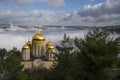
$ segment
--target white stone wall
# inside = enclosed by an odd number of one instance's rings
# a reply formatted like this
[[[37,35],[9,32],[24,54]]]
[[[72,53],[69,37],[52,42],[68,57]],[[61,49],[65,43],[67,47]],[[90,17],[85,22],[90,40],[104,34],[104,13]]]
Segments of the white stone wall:
[[[32,42],[32,46],[31,50],[32,48],[32,53],[33,57],[39,57],[47,55],[46,54],[46,48],[45,41],[40,41],[36,42]]]
[[[23,49],[22,52],[22,60],[30,60],[30,49]]]
[[[53,62],[54,61],[41,61],[40,59],[36,59],[33,61],[23,61],[22,60],[21,65],[24,65],[24,69],[28,69],[37,68],[35,69],[39,68],[43,68],[50,69],[51,66],[52,68]]]

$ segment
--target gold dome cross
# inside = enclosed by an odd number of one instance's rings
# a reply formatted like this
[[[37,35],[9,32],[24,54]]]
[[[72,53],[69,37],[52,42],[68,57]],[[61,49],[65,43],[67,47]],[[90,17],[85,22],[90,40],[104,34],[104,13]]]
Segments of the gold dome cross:
[[[40,32],[40,28],[41,26],[39,24],[38,29],[39,33]]]
[[[37,34],[41,34],[40,29],[40,25],[36,28],[38,28]]]

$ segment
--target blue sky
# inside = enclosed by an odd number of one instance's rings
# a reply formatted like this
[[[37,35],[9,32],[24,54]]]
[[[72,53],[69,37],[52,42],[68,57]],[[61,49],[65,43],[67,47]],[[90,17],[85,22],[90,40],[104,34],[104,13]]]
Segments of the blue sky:
[[[52,4],[56,4],[56,5],[52,5],[46,2],[44,3],[45,2],[36,1],[31,2],[33,3],[30,2],[29,4],[29,2],[25,4],[24,5],[24,1],[22,5],[22,1],[19,5],[18,2],[16,5],[14,1],[10,1],[12,2],[5,0],[3,3],[3,0],[0,0],[1,2],[0,6],[1,8],[0,9],[7,9],[16,8],[22,10],[32,10],[36,9],[43,10],[52,10],[59,11],[57,10],[62,11],[60,10],[65,11],[72,11],[79,10],[83,9],[84,6],[88,4],[95,5],[95,4],[105,2],[105,0],[64,0],[64,2],[62,3],[64,4],[60,3],[60,6],[56,6],[57,4],[58,3],[54,3]],[[53,1],[55,0],[50,0]],[[60,0],[62,1],[63,1],[63,0]]]
[[[0,24],[7,23],[12,23],[18,25],[35,25],[39,24],[46,25],[91,25],[91,26],[95,25],[99,25],[99,26],[103,25],[107,25],[120,24],[120,13],[119,9],[120,5],[120,0],[10,0],[0,0]]]

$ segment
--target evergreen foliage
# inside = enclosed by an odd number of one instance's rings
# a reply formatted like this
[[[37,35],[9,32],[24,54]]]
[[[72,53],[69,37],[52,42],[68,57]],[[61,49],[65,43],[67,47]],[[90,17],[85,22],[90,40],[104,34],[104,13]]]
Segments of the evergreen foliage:
[[[19,51],[15,50],[14,49],[9,52],[6,51],[8,50],[2,49],[0,51],[0,58],[1,56],[0,63],[0,80],[25,80],[25,75],[22,71],[23,67],[21,64],[20,58],[18,58],[17,54],[21,54]],[[8,54],[3,56],[4,53],[6,53]]]
[[[78,49],[77,58],[78,62],[77,65],[79,66],[78,69],[80,74],[77,75],[81,76],[81,80],[110,80],[111,78],[110,72],[113,68],[113,66],[117,65],[118,59],[118,55],[120,52],[120,38],[115,38],[117,39],[110,38],[110,33],[103,31],[99,29],[95,30],[91,32],[90,32],[86,35],[84,39],[79,38],[81,39],[76,38],[75,41],[75,45],[76,45]]]
[[[53,74],[54,79],[51,80],[61,80],[59,79],[66,80],[108,80],[112,79],[113,75],[111,74],[115,71],[111,70],[115,68],[113,67],[117,67],[118,63],[120,62],[118,58],[118,54],[120,53],[120,38],[116,38],[114,39],[110,37],[110,33],[103,31],[99,29],[95,29],[87,34],[84,39],[82,38],[75,38],[74,41],[74,46],[69,45],[70,41],[69,37],[66,37],[66,34],[64,37],[63,41],[62,41],[60,46],[56,46],[57,50],[58,50],[57,59],[58,59],[57,62],[56,66],[53,70],[52,76]]]
[[[72,47],[70,38],[65,35],[64,36],[63,41],[61,41],[61,45],[57,46],[56,45],[57,51],[58,53],[56,55],[57,59],[56,63],[57,62],[56,66],[53,67],[55,67],[52,72],[52,80],[62,80],[60,79],[65,80],[75,80],[73,79],[74,65],[74,60],[73,55],[75,55],[71,52],[73,52],[73,45]]]

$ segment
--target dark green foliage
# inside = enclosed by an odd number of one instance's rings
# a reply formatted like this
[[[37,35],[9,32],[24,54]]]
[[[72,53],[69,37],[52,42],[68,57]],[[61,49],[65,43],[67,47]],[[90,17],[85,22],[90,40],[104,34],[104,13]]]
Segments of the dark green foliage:
[[[120,45],[120,38],[114,38],[116,39],[110,38],[110,33],[103,31],[99,29],[95,29],[87,34],[84,39],[75,38],[74,42],[73,44],[75,45],[70,45],[71,41],[71,38],[70,40],[68,36],[67,38],[65,34],[64,36],[64,40],[62,41],[60,46],[56,46],[56,47],[58,51],[57,58],[57,62],[58,62],[52,71],[52,75],[53,75],[51,80],[86,80],[108,80],[112,79],[113,75],[113,66],[116,66],[116,68],[119,62],[118,55],[120,51],[119,47]]]
[[[77,65],[79,66],[78,69],[80,72],[81,80],[109,80],[111,78],[109,74],[113,66],[113,65],[117,65],[116,61],[117,63],[118,61],[118,57],[117,57],[120,51],[119,51],[120,38],[118,38],[114,39],[110,38],[110,34],[108,32],[104,32],[100,30],[94,30],[93,32],[89,32],[85,37],[85,39],[80,39],[76,38],[75,40],[75,44],[79,50],[78,53],[78,63]]]
[[[15,49],[12,50],[8,52],[6,50],[6,53],[9,55],[5,56],[5,58],[0,59],[0,80],[25,80],[25,75],[22,71],[23,67],[21,64],[21,62],[19,58],[18,59],[18,54],[22,54],[17,50],[13,50]],[[4,53],[4,51],[5,53],[4,49],[1,49],[1,52]]]
[[[3,49],[0,49],[0,59],[4,59],[7,55],[7,51],[4,47]]]
[[[8,55],[11,55],[15,57],[20,60],[21,60],[21,53],[18,49],[17,51],[17,47],[16,49],[14,46],[12,50],[8,51]]]
[[[38,70],[31,72],[29,71],[31,70],[25,70],[25,72],[27,75],[27,80],[51,80],[51,75],[52,75],[50,71],[51,70],[43,69],[42,70]]]
[[[65,34],[64,36],[64,40],[62,42],[61,40],[61,45],[60,46],[56,46],[56,47],[58,51],[58,52],[56,56],[57,58],[57,63],[55,67],[54,65],[54,69],[50,72],[52,72],[52,76],[51,74],[52,77],[52,80],[75,80],[73,79],[73,75],[72,75],[74,70],[72,69],[74,69],[73,66],[74,64],[73,55],[72,51],[73,53],[73,48],[70,44],[70,41],[69,36],[68,38]]]

